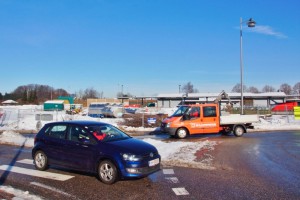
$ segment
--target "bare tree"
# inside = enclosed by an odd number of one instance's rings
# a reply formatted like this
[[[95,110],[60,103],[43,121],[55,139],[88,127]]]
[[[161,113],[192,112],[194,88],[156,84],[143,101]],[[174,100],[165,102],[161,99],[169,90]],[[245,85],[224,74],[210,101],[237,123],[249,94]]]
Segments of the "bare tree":
[[[254,93],[259,93],[259,90],[255,87],[252,86],[248,88],[247,91],[247,92]]]
[[[195,93],[199,92],[197,88],[196,90],[193,85],[192,83],[191,85],[191,82],[186,83],[188,84],[183,85],[182,90],[183,93]]]
[[[267,85],[262,88],[262,92],[275,92],[276,91],[275,88],[269,85]]]
[[[293,87],[293,93],[297,95],[300,95],[300,82],[296,83]]]
[[[241,91],[241,84],[239,83],[235,85],[231,91],[232,92],[240,93]],[[247,91],[247,88],[244,84],[243,87],[243,91]]]
[[[129,93],[123,94],[125,93],[119,92],[118,91],[117,96],[118,98],[123,97],[133,97],[133,95]]]
[[[280,87],[280,91],[284,92],[286,95],[290,95],[292,93],[292,89],[290,85],[286,83],[282,84]]]
[[[76,90],[75,95],[77,99],[82,99],[84,95],[84,93],[82,89],[81,89],[77,92]]]
[[[51,98],[51,94],[53,90],[54,89],[49,86],[45,85],[31,84],[27,84],[29,85],[25,85],[17,87],[11,94],[14,98],[16,100],[18,99],[22,101],[22,103],[40,103]],[[60,92],[62,95],[67,96],[68,94],[65,90],[61,89],[58,89],[62,91]]]
[[[98,98],[98,93],[95,89],[91,87],[92,88],[89,88],[85,89],[83,94],[82,99],[94,98]]]

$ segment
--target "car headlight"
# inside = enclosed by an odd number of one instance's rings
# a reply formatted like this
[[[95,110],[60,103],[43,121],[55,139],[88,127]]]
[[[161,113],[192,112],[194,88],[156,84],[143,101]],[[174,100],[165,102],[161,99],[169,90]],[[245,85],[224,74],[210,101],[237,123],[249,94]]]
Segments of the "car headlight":
[[[142,159],[142,157],[137,155],[125,153],[122,155],[124,160],[127,161],[138,161]]]
[[[167,123],[166,126],[168,129],[170,127],[171,123]]]

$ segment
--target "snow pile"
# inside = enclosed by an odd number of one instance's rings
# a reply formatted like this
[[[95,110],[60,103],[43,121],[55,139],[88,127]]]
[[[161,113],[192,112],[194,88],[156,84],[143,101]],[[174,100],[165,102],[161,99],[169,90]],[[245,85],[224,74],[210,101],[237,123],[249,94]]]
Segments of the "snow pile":
[[[300,130],[300,120],[295,120],[294,116],[292,115],[275,115],[267,117],[264,118],[260,118],[259,122],[255,123],[253,123],[255,129],[254,130],[260,131],[279,130]]]
[[[2,190],[3,191],[6,193],[10,194],[14,196],[12,199],[17,200],[41,200],[44,198],[38,197],[39,196],[29,194],[29,192],[28,191],[24,191],[17,189],[14,188],[10,186],[4,186],[0,185],[0,194]]]
[[[197,152],[206,151],[212,151],[217,142],[213,141],[207,141],[209,140],[204,141],[190,142],[172,142],[170,143],[157,140],[149,139],[144,139],[144,141],[149,143],[155,146],[158,150],[161,156],[162,164],[165,165],[187,167],[207,169],[213,169],[212,165],[211,167],[212,157],[208,154],[202,155],[197,158]]]
[[[0,143],[3,144],[7,144],[19,146],[32,147],[33,147],[34,141],[34,139],[32,138],[25,137],[25,136],[19,133],[17,133],[13,131],[5,131],[1,134],[0,135]]]

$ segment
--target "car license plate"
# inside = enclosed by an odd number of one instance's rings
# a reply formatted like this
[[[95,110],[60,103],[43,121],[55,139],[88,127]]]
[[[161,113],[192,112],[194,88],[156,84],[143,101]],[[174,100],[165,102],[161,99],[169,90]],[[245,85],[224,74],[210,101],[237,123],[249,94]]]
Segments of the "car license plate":
[[[152,167],[150,166],[154,166],[158,164],[159,164],[159,158],[149,161],[149,166]]]

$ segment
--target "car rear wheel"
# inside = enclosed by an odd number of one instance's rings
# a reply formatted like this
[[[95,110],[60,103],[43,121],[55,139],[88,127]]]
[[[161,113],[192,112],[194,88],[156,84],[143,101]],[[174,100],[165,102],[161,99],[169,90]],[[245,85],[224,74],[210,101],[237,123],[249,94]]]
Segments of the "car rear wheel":
[[[183,128],[179,128],[176,133],[176,136],[181,139],[182,139],[186,138],[188,134],[187,129]]]
[[[236,137],[240,137],[245,133],[245,129],[241,126],[236,126],[234,129],[234,134]]]
[[[38,151],[35,153],[34,160],[35,168],[42,171],[47,169],[48,165],[48,160],[46,154],[42,151]]]
[[[99,164],[98,173],[100,179],[103,183],[107,184],[111,184],[115,183],[118,179],[118,172],[116,167],[112,162],[108,160],[104,160]]]

